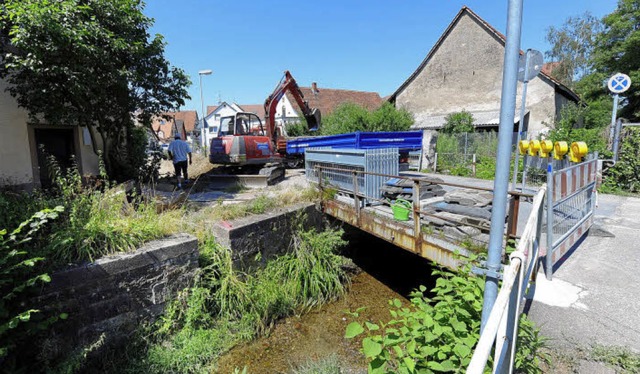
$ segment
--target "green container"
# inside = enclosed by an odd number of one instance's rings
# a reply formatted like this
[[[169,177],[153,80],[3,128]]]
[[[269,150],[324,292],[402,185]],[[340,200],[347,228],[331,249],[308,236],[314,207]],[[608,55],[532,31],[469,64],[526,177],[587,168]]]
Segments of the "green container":
[[[394,219],[400,221],[409,221],[409,214],[413,205],[409,201],[401,199],[397,199],[391,206],[392,211],[394,216]]]

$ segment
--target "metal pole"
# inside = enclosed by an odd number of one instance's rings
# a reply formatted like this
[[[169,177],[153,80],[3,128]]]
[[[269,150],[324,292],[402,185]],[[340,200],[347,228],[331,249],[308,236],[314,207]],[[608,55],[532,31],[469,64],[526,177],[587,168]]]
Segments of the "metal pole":
[[[515,190],[516,188],[519,158],[519,152],[517,146],[519,142],[522,138],[524,116],[525,110],[526,101],[526,97],[528,82],[526,75],[528,70],[530,49],[528,49],[525,54],[525,60],[524,75],[521,101],[520,120],[519,118],[518,130],[516,140],[515,156],[513,173],[512,184],[511,190]],[[524,183],[523,186],[524,189]]]
[[[204,151],[205,149],[205,156],[206,154],[206,148],[205,129],[204,127],[205,123],[204,104],[203,97],[202,76],[202,74],[199,74],[200,90],[202,115],[201,124],[201,140],[203,148]]]
[[[613,150],[613,157],[614,161],[618,161],[619,152],[620,136],[621,131],[622,123],[621,119],[617,119],[616,124],[614,137]]]
[[[615,133],[616,129],[616,118],[619,98],[619,94],[614,94],[613,99],[613,105],[611,121],[611,128],[610,133],[612,136],[612,149],[614,161],[616,158],[617,153],[615,141],[616,137]]]
[[[554,193],[553,168],[553,162],[549,160],[547,168],[547,186],[546,197],[547,225],[546,240],[547,244],[545,262],[545,274],[547,279],[551,281],[553,272],[552,270],[553,264],[552,256],[553,254],[553,197]]]
[[[492,212],[487,261],[487,273],[484,294],[481,331],[485,326],[496,299],[498,291],[498,274],[500,270],[503,238],[507,204],[510,167],[510,161],[516,100],[518,64],[520,45],[522,18],[523,0],[509,0],[508,5],[507,28],[502,85],[501,107],[496,170],[496,177],[494,183],[494,192],[492,204]]]
[[[201,70],[198,72],[199,76],[200,87],[201,107],[202,116],[201,135],[201,139],[204,153],[206,156],[207,150],[207,143],[205,137],[205,127],[204,129],[205,121],[205,116],[206,116],[204,103],[203,96],[203,92],[202,75],[212,75],[212,70],[207,69],[205,70]]]

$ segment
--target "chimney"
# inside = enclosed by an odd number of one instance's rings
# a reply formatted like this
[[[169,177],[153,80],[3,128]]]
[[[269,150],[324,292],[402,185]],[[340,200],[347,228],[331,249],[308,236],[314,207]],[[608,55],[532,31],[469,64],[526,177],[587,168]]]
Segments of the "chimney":
[[[312,82],[312,93],[317,94],[319,92],[317,86],[317,82]]]

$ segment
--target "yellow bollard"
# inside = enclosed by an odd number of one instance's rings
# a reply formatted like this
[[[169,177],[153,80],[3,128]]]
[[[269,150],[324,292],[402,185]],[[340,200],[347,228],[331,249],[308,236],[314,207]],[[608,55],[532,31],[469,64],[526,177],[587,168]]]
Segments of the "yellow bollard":
[[[529,144],[529,155],[532,156],[536,156],[540,148],[540,141],[536,140],[532,140]]]
[[[570,151],[569,155],[572,162],[581,162],[583,157],[587,155],[588,151],[588,147],[586,143],[584,142],[573,142],[571,145]]]
[[[524,155],[527,153],[529,146],[529,141],[527,140],[521,140],[518,145],[518,148],[520,155]]]
[[[568,151],[568,146],[567,142],[563,141],[557,141],[559,142],[555,142],[554,149],[554,159],[559,160],[563,160],[564,156]]]
[[[551,141],[547,140],[542,140],[540,143],[539,157],[544,158],[548,158],[550,154],[550,153],[553,149],[553,144]]]

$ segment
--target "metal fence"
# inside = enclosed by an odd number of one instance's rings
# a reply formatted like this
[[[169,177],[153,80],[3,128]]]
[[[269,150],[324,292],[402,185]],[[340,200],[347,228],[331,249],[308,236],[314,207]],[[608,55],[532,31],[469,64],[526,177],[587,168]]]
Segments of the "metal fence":
[[[464,175],[475,175],[475,170],[477,165],[483,163],[490,163],[495,164],[495,160],[497,155],[497,147],[498,141],[496,132],[480,132],[476,133],[446,134],[439,134],[437,139],[436,148],[436,157],[434,170],[445,174]]]
[[[505,266],[502,285],[466,372],[469,374],[484,373],[487,362],[495,345],[492,373],[513,373],[520,309],[520,303],[531,282],[535,280],[537,271],[543,220],[544,216],[544,203],[546,192],[546,186],[542,186],[534,198],[532,211],[527,221],[524,231],[515,251],[510,256],[509,264]]]
[[[548,185],[547,218],[547,240],[545,266],[545,272],[548,279],[552,278],[553,268],[582,237],[592,225],[595,206],[595,193],[598,181],[598,160],[596,158],[555,171],[552,164],[548,164],[547,179],[551,181]]]
[[[358,171],[376,174],[368,174],[358,173],[357,188],[366,198],[376,199],[381,197],[381,188],[388,178],[380,175],[388,175],[397,176],[399,171],[398,148],[380,149],[342,149],[308,148],[305,155],[305,166],[307,179],[313,182],[319,183],[318,167],[335,168],[322,172],[323,183],[343,189],[353,191],[354,185],[353,172]],[[340,168],[335,170],[336,166]]]

